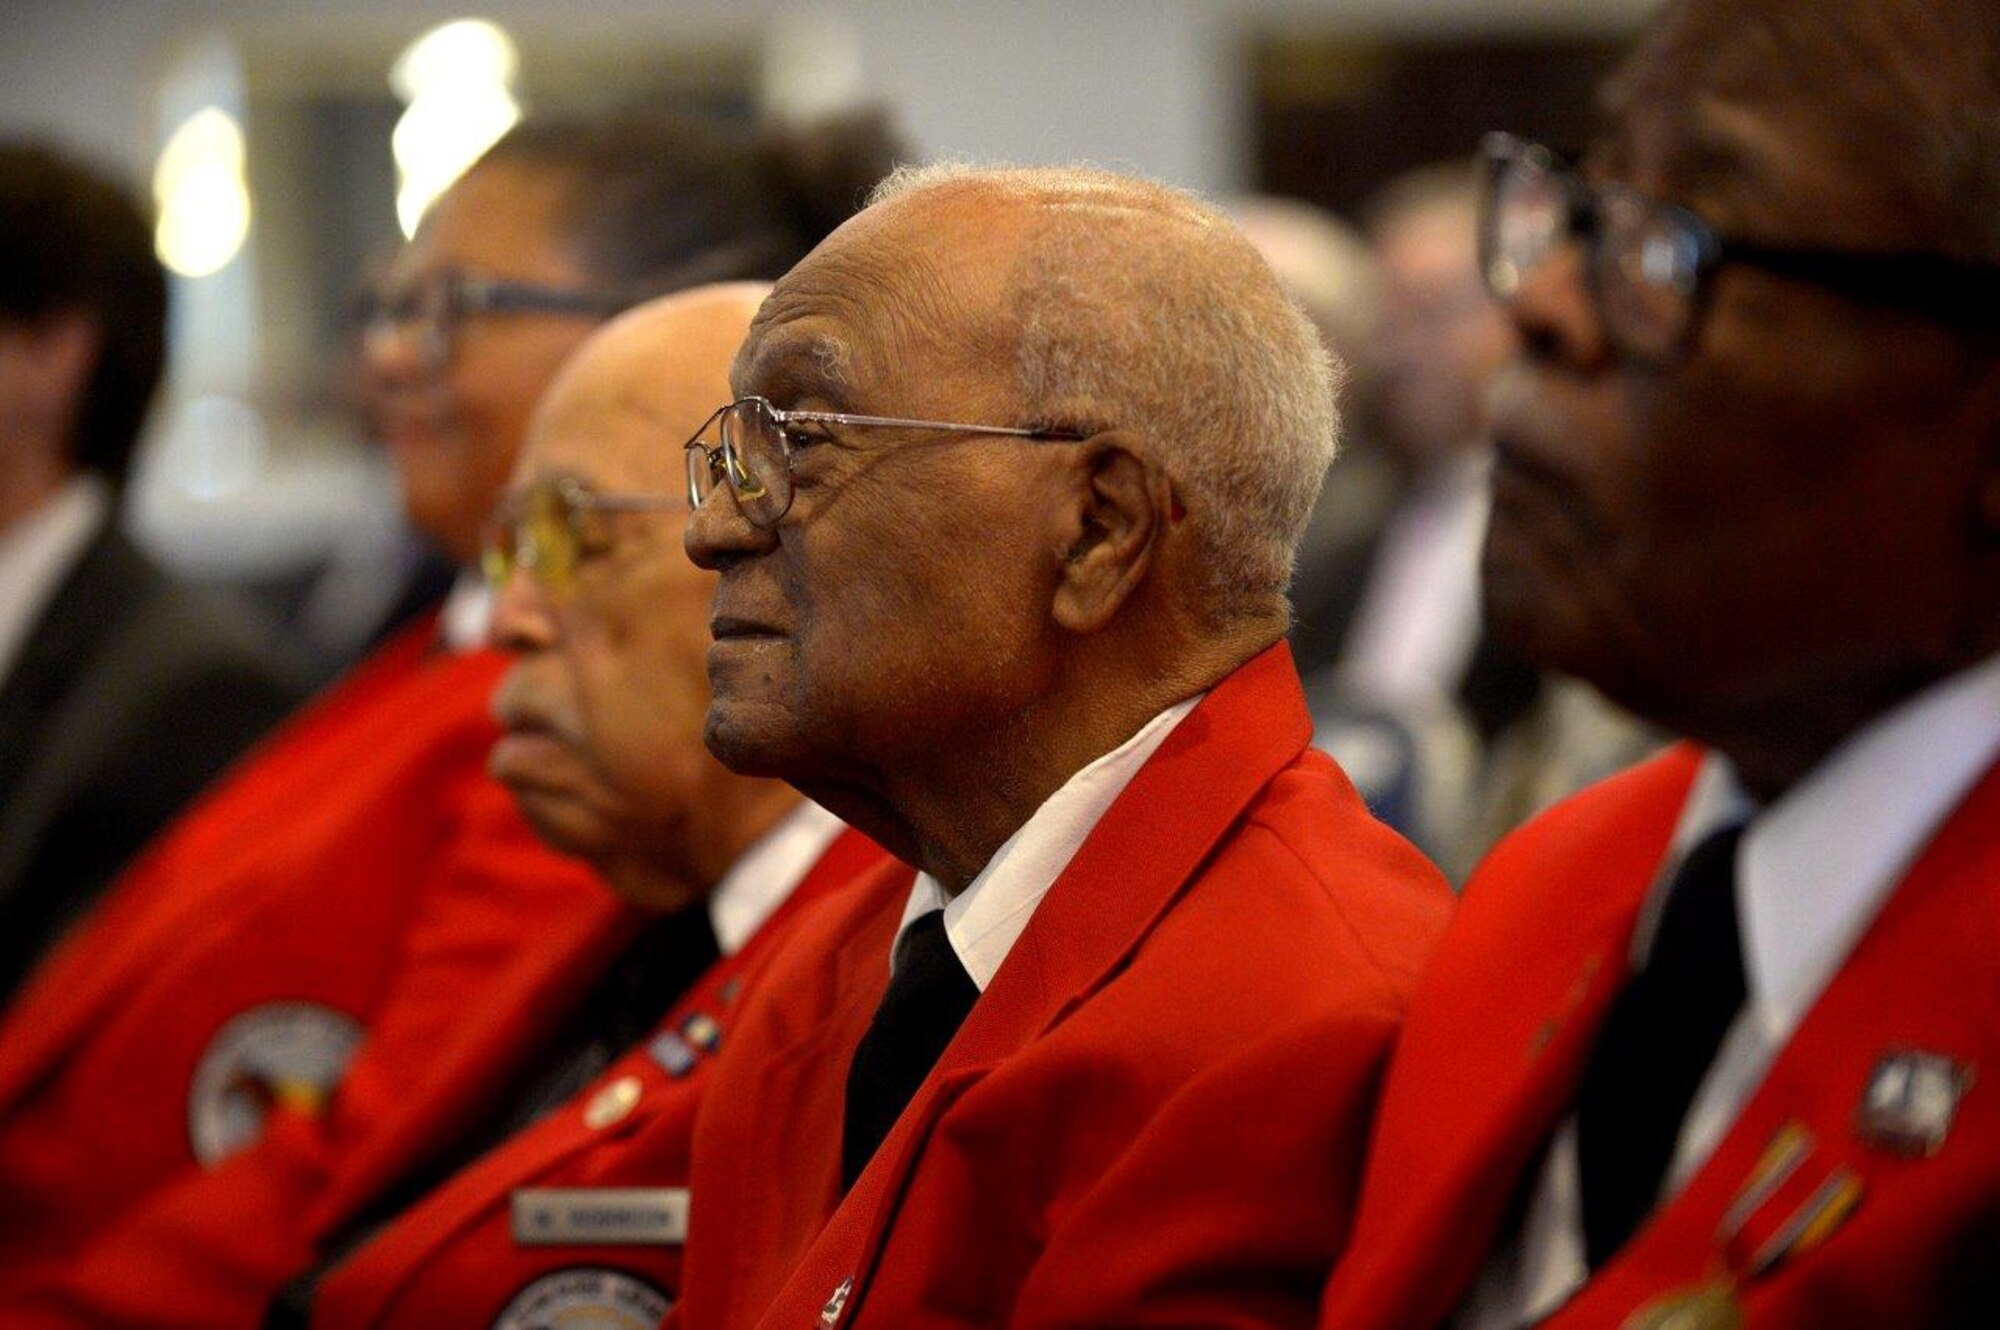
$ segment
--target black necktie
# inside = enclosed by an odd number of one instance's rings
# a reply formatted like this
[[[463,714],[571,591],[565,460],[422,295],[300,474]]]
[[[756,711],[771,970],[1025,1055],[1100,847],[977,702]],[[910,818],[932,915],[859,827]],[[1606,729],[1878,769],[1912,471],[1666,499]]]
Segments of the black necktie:
[[[880,1004],[851,1061],[846,1088],[842,1159],[843,1188],[850,1188],[945,1049],[980,993],[953,951],[945,931],[941,909],[914,920],[898,941],[893,974]]]
[[[1643,970],[1631,979],[1615,999],[1590,1055],[1576,1103],[1580,1187],[1588,1261],[1593,1270],[1612,1257],[1653,1209],[1687,1111],[1746,995],[1735,895],[1735,855],[1744,828],[1737,826],[1710,834],[1688,854],[1672,884]]]

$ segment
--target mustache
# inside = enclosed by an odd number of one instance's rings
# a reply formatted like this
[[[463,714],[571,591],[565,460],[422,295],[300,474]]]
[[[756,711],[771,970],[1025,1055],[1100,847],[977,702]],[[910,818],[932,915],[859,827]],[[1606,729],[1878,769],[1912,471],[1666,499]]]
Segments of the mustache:
[[[489,702],[489,711],[495,722],[507,732],[545,732],[573,744],[582,744],[584,740],[580,724],[570,708],[555,705],[540,689],[533,678],[517,665],[503,676]]]

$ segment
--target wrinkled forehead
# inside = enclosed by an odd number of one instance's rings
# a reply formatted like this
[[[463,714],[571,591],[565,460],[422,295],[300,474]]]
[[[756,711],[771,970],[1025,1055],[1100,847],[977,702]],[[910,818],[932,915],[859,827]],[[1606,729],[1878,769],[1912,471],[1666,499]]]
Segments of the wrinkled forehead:
[[[850,221],[780,280],[759,311],[731,371],[736,394],[765,396],[781,407],[811,400],[841,409],[890,409],[881,397],[892,397],[895,411],[906,414],[939,403],[937,376],[974,358],[992,356],[1004,340],[1007,297],[1027,222],[1019,209],[1000,204],[988,207],[969,199],[917,197],[880,204]]]

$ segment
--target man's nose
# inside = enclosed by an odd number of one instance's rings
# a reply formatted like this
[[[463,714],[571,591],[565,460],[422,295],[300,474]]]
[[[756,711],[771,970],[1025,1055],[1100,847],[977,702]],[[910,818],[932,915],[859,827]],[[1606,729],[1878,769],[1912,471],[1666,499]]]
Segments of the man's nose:
[[[697,566],[710,571],[720,571],[734,561],[766,552],[777,544],[774,533],[751,522],[744,513],[732,488],[726,483],[717,485],[693,512],[684,532],[684,547],[689,557]]]
[[[420,320],[378,317],[362,327],[360,340],[361,362],[371,379],[383,387],[421,382],[435,377],[440,367],[435,352],[435,338]]]
[[[1557,247],[1544,258],[1521,272],[1514,294],[1506,305],[1508,316],[1520,334],[1523,350],[1532,359],[1558,361],[1578,369],[1599,368],[1613,352],[1600,308],[1591,288],[1584,247],[1570,242]]]
[[[556,625],[548,600],[536,578],[516,559],[511,562],[506,576],[496,588],[493,612],[488,631],[489,643],[498,649],[518,654],[548,649],[554,645],[557,637]]]

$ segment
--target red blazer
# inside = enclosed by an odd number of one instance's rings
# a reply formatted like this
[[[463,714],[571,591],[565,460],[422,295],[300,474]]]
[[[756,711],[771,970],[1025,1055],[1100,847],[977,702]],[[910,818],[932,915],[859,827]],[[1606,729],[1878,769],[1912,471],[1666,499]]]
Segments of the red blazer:
[[[692,1124],[713,1052],[726,1037],[743,989],[745,969],[781,934],[795,913],[884,861],[885,853],[856,831],[839,837],[741,951],[715,966],[664,1020],[653,1038],[624,1057],[570,1104],[508,1141],[432,1193],[327,1276],[315,1298],[313,1325],[318,1328],[405,1327],[409,1330],[486,1329],[512,1315],[562,1319],[555,1313],[653,1306],[661,1313],[680,1287],[680,1240],[656,1230],[626,1231],[616,1242],[578,1242],[566,1231],[523,1243],[513,1209],[552,1189],[615,1188],[629,1201],[636,1189],[667,1189],[664,1205],[684,1219]]]
[[[924,1085],[844,1202],[837,1193],[844,1079],[849,1058],[887,983],[887,949],[911,882],[908,869],[885,873],[805,919],[769,963],[696,1121],[693,1226],[681,1307],[689,1330],[740,1327],[1118,1324],[1309,1325],[1318,1283],[1342,1245],[1375,1088],[1414,976],[1449,911],[1449,890],[1429,863],[1372,817],[1329,759],[1306,748],[1311,728],[1288,651],[1275,646],[1222,683],[1177,727],[1088,836]]]
[[[26,1322],[12,1291],[44,1280],[87,1241],[179,1206],[184,1192],[203,1198],[195,1212],[227,1217],[228,1251],[194,1256],[163,1246],[133,1286],[166,1307],[185,1288],[194,1325],[230,1324],[209,1302],[220,1270],[257,1286],[280,1283],[309,1258],[308,1204],[325,1184],[327,1162],[387,1113],[407,1111],[426,1035],[449,1029],[456,1047],[519,1043],[534,1023],[464,1004],[467,970],[526,996],[599,968],[633,923],[583,867],[542,848],[483,766],[495,734],[486,701],[505,660],[487,651],[455,656],[433,652],[434,625],[413,627],[248,758],[126,873],[91,922],[46,965],[0,1026],[0,1297],[10,1326]],[[386,1009],[401,1012],[406,1039],[364,1058],[328,1110],[327,1090]],[[196,1149],[240,1147],[263,1123],[265,1139],[205,1174]],[[519,948],[524,930],[542,945]]]
[[[1934,1323],[1957,1285],[1980,1276],[1994,1289],[2000,1212],[2000,1021],[2000,767],[1992,769],[1926,847],[1704,1167],[1547,1326],[1569,1328],[1659,1324],[1631,1317],[1705,1284],[1735,1300],[1753,1327],[1911,1327]],[[1559,805],[1504,842],[1473,877],[1460,910],[1417,994],[1388,1080],[1351,1245],[1327,1291],[1322,1326],[1343,1330],[1437,1327],[1466,1295],[1552,1132],[1568,1111],[1596,1030],[1625,977],[1634,920],[1666,850],[1700,755],[1682,746]],[[1914,1060],[1925,1063],[1934,1090],[1970,1073],[1934,1156],[1897,1148],[1863,1110],[1864,1097]],[[1949,1088],[1919,1118],[1953,1106]]]

